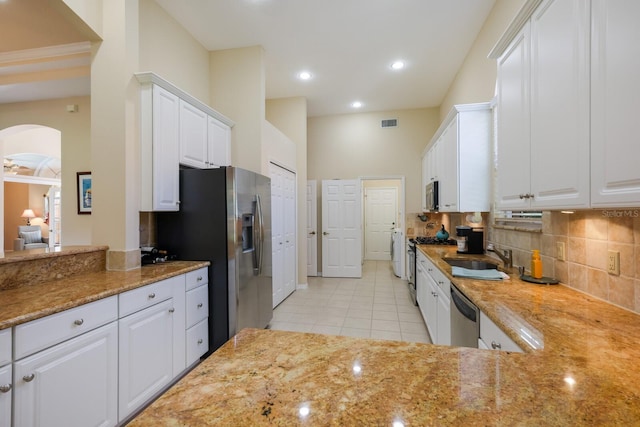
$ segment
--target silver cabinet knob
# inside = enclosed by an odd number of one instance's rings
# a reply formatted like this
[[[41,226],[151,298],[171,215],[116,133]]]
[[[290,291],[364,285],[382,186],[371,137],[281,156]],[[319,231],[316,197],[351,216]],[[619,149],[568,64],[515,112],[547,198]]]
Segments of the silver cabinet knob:
[[[203,343],[203,339],[199,339],[197,342],[197,344],[202,344]]]
[[[316,233],[317,232],[313,231],[308,234],[312,235],[315,235]]]
[[[198,309],[203,307],[203,303],[199,303],[198,305],[197,303],[197,307]]]
[[[494,341],[492,341],[491,344],[492,349],[501,349],[501,344]]]
[[[203,277],[202,276],[198,276],[197,279],[198,282],[203,280]]]
[[[72,323],[77,326],[81,326],[84,322],[85,321],[81,318],[76,320]]]
[[[23,380],[26,382],[30,382],[34,379],[35,375],[33,372],[32,374],[23,376]]]
[[[175,307],[174,309],[173,307],[169,309],[169,313],[174,313],[175,311]]]
[[[7,384],[3,385],[0,385],[0,393],[8,393],[12,388],[12,384]]]
[[[156,294],[154,293],[150,293],[148,296],[149,299],[151,299],[155,298]]]
[[[327,232],[323,232],[323,235],[329,235],[329,233]]]

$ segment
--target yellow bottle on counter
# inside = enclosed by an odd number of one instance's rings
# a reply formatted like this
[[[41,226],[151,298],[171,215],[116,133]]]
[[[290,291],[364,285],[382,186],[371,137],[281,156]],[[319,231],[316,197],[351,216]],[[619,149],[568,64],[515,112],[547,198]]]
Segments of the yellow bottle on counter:
[[[540,258],[539,250],[533,250],[531,261],[531,277],[538,279],[542,278],[542,262]]]

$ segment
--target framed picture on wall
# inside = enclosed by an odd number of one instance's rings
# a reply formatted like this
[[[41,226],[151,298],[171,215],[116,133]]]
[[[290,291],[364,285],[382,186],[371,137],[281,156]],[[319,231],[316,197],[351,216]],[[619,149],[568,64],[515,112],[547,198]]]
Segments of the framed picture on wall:
[[[91,172],[77,172],[77,186],[78,208],[78,214],[91,214],[92,210],[92,177]]]

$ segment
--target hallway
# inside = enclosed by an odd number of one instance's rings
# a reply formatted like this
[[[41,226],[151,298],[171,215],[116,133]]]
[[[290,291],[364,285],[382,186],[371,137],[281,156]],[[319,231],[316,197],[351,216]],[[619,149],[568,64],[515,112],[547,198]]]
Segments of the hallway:
[[[364,261],[362,279],[308,277],[308,289],[298,289],[274,309],[273,321],[269,324],[271,329],[304,332],[415,342],[430,343],[426,327],[418,308],[411,303],[406,280],[399,279],[394,275],[389,261]]]

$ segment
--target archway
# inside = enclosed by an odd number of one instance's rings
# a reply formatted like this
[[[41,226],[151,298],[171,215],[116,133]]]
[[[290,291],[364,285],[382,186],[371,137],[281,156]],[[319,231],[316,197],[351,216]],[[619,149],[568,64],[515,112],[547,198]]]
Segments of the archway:
[[[0,131],[0,152],[3,158],[3,207],[4,219],[2,228],[3,232],[3,247],[6,252],[14,250],[14,241],[17,236],[17,226],[25,224],[26,220],[22,216],[25,209],[31,209],[36,217],[28,219],[30,223],[41,227],[42,236],[49,238],[52,246],[61,244],[60,186],[61,182],[61,131],[41,125],[28,124],[9,127]]]

